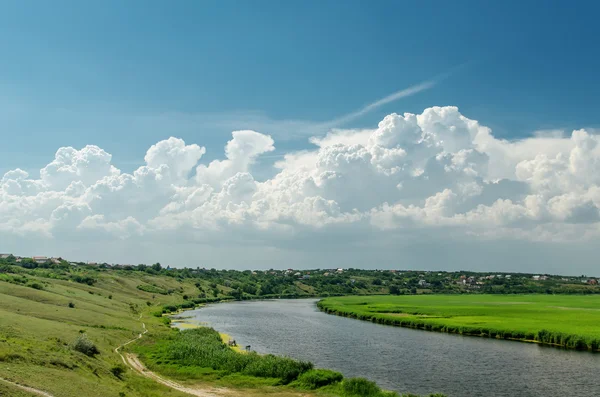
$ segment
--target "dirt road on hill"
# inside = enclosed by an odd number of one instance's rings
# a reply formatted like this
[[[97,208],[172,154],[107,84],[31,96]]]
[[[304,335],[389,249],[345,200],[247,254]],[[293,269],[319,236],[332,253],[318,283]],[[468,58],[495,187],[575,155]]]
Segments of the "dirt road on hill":
[[[227,395],[227,389],[204,389],[185,386],[165,378],[147,369],[137,356],[131,353],[123,355],[120,351],[123,347],[136,341],[142,338],[148,331],[143,321],[142,323],[143,332],[139,334],[136,338],[130,340],[115,348],[115,353],[119,354],[124,364],[126,365],[136,372],[140,374],[175,390],[198,397],[222,397]],[[47,395],[47,397],[51,397],[53,396]],[[139,319],[141,320],[141,314]]]
[[[19,384],[16,383],[0,377],[0,381],[8,384],[12,386],[20,389],[30,393],[45,397],[55,397],[51,394],[43,391],[30,387]]]

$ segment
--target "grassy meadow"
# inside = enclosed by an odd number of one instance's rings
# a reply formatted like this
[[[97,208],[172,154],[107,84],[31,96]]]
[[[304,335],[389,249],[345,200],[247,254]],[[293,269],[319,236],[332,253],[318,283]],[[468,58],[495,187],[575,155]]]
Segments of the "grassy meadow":
[[[24,385],[43,390],[57,397],[102,396],[186,396],[127,370],[118,376],[116,370],[122,363],[120,357],[113,351],[116,346],[137,336],[142,330],[140,315],[152,333],[168,329],[160,319],[149,314],[167,302],[182,300],[180,296],[158,297],[135,288],[140,284],[140,279],[134,276],[108,273],[94,275],[97,281],[93,285],[39,276],[32,272],[24,272],[17,276],[28,281],[15,284],[13,274],[0,273],[0,377]],[[73,349],[74,342],[83,335],[97,347],[100,353],[92,357]],[[27,396],[31,394],[0,381],[0,395],[15,396]],[[179,283],[175,280],[166,278],[154,282],[179,288]],[[196,287],[183,285],[184,291]]]
[[[528,341],[577,349],[599,351],[600,345],[600,296],[588,295],[465,295],[370,296],[366,297],[353,296],[325,298],[318,303],[321,310],[330,313],[385,324],[445,332]]]

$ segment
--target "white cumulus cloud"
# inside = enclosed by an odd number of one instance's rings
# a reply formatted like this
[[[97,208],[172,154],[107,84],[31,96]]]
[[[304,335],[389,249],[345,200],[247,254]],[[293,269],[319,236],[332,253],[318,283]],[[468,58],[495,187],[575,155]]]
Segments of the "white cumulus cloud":
[[[234,131],[225,146],[223,157],[203,165],[204,146],[172,137],[152,145],[145,154],[145,164],[129,174],[114,167],[111,154],[96,146],[58,148],[54,159],[35,176],[20,169],[10,170],[0,180],[0,242],[4,240],[7,247],[28,251],[28,241],[56,251],[79,252],[71,247],[77,245],[113,260],[142,260],[152,255],[190,265],[199,260],[208,260],[213,267],[250,266],[246,261],[252,256],[252,264],[289,266],[290,261],[303,266],[340,266],[349,261],[355,266],[439,267],[462,268],[462,263],[439,264],[442,256],[479,266],[523,270],[523,266],[538,268],[543,265],[566,272],[587,268],[597,254],[594,242],[600,235],[600,138],[589,131],[578,130],[568,133],[537,133],[532,137],[511,141],[496,139],[489,128],[461,114],[455,106],[426,108],[421,114],[389,114],[374,129],[330,131],[326,136],[310,138],[311,148],[286,153],[283,159],[274,163],[275,176],[265,180],[256,180],[251,168],[260,156],[276,149],[272,137],[252,130]],[[518,243],[523,254],[516,259],[496,252]],[[571,258],[579,264],[563,263],[565,257],[555,253],[562,246],[564,252],[580,252]],[[496,253],[491,260],[480,247]],[[253,255],[239,254],[243,246]],[[107,248],[100,250],[98,240]],[[114,247],[114,255],[106,254]]]

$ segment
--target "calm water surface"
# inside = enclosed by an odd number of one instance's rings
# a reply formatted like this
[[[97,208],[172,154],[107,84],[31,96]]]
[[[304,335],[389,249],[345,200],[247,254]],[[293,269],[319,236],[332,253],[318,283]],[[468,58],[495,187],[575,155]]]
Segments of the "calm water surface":
[[[374,380],[385,389],[422,394],[441,391],[451,397],[468,396],[546,397],[583,396],[600,396],[600,354],[562,350],[523,343],[429,332],[381,325],[325,314],[316,309],[316,300],[273,300],[214,304],[201,309],[186,312],[184,316],[193,316],[192,322],[203,323],[232,336],[241,345],[251,345],[253,350],[263,353],[273,353],[311,361],[318,367],[338,370],[348,377],[359,376]]]

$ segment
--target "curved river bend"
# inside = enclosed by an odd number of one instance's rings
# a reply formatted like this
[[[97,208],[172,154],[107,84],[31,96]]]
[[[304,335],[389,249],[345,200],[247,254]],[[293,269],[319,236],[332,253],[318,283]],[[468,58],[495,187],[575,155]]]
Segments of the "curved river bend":
[[[184,313],[183,317],[194,316],[190,321],[210,326],[235,338],[239,345],[251,345],[253,350],[263,353],[273,353],[311,361],[318,367],[338,370],[348,377],[361,376],[375,381],[384,389],[424,394],[441,391],[451,397],[488,396],[527,397],[600,396],[600,354],[570,351],[516,342],[438,333],[387,326],[325,314],[316,309],[316,300],[273,300],[216,304]]]

